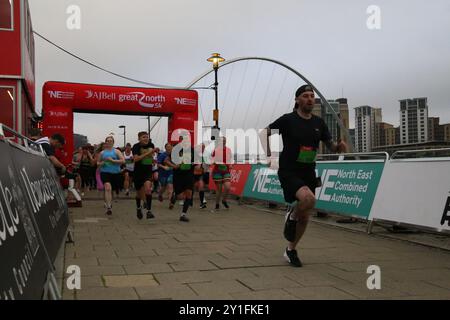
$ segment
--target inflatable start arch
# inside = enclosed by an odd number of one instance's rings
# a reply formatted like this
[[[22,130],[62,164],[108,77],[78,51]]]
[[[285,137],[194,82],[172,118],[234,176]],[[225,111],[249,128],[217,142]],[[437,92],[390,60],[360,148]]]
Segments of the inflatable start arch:
[[[195,123],[198,119],[198,95],[196,91],[192,90],[128,87],[59,82],[46,82],[43,87],[43,134],[49,136],[55,133],[61,133],[66,139],[62,159],[63,163],[68,164],[72,162],[73,144],[73,112],[87,113],[164,116],[168,116],[168,141],[175,142],[171,140],[172,132],[178,129],[185,129],[191,133],[191,137],[195,137],[194,130]]]

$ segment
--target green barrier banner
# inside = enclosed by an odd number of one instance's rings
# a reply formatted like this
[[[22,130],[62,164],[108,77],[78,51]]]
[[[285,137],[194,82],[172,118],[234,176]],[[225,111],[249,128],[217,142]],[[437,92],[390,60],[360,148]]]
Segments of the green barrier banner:
[[[341,163],[337,162],[335,163],[317,163],[316,171],[318,176],[320,176],[322,181],[322,187],[316,189],[316,209],[347,215],[361,217],[368,219],[384,167],[384,162],[375,162],[357,163],[353,162]]]
[[[267,165],[261,165],[253,165],[247,180],[244,191],[244,197],[252,198],[257,199],[269,201],[273,202],[284,203],[283,191],[282,191],[278,177],[277,170],[270,169]]]
[[[322,183],[322,187],[316,188],[316,209],[352,216],[357,216],[368,219],[377,189],[380,181],[384,166],[384,162],[333,162],[322,163],[318,162],[316,166],[316,175],[321,177]],[[280,203],[285,203],[282,191],[276,170],[271,169],[264,165],[253,165],[244,189],[244,197]]]

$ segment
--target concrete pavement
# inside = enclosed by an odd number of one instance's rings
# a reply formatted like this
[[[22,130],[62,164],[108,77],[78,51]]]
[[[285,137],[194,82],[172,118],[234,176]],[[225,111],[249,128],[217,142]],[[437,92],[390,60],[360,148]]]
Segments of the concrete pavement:
[[[189,210],[190,223],[183,223],[178,220],[181,207],[177,204],[171,212],[167,202],[152,201],[156,218],[152,220],[137,220],[133,197],[127,199],[123,196],[113,204],[113,214],[110,218],[105,215],[102,200],[83,201],[83,208],[70,208],[70,216],[75,242],[66,245],[65,266],[78,265],[81,269],[81,290],[68,290],[66,286],[62,295],[66,299],[265,299],[450,299],[450,252],[378,237],[312,222],[299,246],[299,254],[304,264],[304,268],[293,268],[282,258],[286,243],[282,237],[283,216],[260,211],[231,202],[231,209],[212,214],[209,209],[204,210],[198,209],[198,200],[194,200],[194,207]],[[381,290],[368,290],[367,285],[367,267],[375,264],[381,268]],[[213,206],[210,199],[208,205]]]

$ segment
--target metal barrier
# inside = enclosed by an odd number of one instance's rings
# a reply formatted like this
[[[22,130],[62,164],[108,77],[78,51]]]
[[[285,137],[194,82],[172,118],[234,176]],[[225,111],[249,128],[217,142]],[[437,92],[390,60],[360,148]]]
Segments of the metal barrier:
[[[429,149],[407,150],[402,150],[394,152],[391,157],[391,160],[400,160],[415,161],[412,159],[420,159],[427,158],[426,162],[427,161],[435,161],[450,160],[450,148],[441,148],[439,149]]]
[[[395,152],[387,164],[380,185],[379,192],[376,197],[371,218],[373,223],[380,222],[430,231],[442,233],[450,233],[450,198],[449,194],[450,168],[450,148],[435,149],[405,150]]]
[[[389,158],[388,154],[384,152],[377,153],[364,153],[330,154],[320,155],[316,165],[317,176],[322,178],[322,187],[316,188],[316,209],[325,212],[361,219],[368,220],[373,202],[384,167]],[[263,165],[252,165],[244,190],[244,197],[277,203],[286,204],[276,170]]]
[[[24,136],[5,125],[0,122],[0,138],[4,139],[10,143],[14,144],[14,146],[20,148],[25,151],[31,153],[45,157],[46,155],[41,145]],[[12,137],[5,134],[5,131],[13,135]],[[21,141],[20,143],[17,141]]]
[[[318,155],[317,168],[330,171],[341,170],[347,167],[351,174],[346,176],[339,173],[336,177],[345,181],[328,182],[329,173],[318,172],[322,179],[323,186],[316,189],[316,208],[320,211],[349,217],[355,219],[364,220],[368,221],[367,232],[372,229],[372,222],[370,218],[371,209],[376,195],[386,162],[389,160],[389,154],[385,152],[371,152],[367,153],[327,154]],[[335,187],[335,192],[341,192],[340,197],[351,204],[341,203],[333,206],[330,202],[324,202],[323,199],[330,201],[329,197],[322,196],[326,191],[322,190],[328,186]],[[362,175],[370,176],[370,179],[359,178],[355,170],[362,173]],[[340,185],[349,186],[341,189]]]
[[[383,222],[396,225],[415,226],[419,229],[437,231],[441,233],[450,233],[450,148],[437,149],[398,151],[390,158],[387,152],[338,154],[322,154],[317,156],[316,170],[317,176],[322,178],[322,186],[315,189],[316,197],[316,210],[368,221],[367,232],[371,234],[375,222]],[[283,195],[276,169],[263,165],[252,165],[245,186],[243,196],[250,199],[255,199],[272,203],[286,204]]]
[[[366,153],[354,153],[332,154],[321,154],[317,155],[317,161],[322,163],[326,162],[341,161],[365,161],[363,160],[369,161],[373,160],[373,162],[385,162],[389,160],[389,154],[386,152],[370,152]],[[336,158],[332,160],[325,160],[325,158]]]

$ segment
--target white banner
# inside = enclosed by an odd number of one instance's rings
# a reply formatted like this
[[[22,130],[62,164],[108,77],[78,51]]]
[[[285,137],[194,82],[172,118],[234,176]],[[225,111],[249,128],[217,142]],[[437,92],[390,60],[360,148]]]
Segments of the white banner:
[[[391,160],[386,163],[379,187],[374,202],[369,220],[374,219],[379,219],[432,228],[441,231],[445,230],[450,231],[450,161],[448,158],[440,160],[434,159],[417,159]]]

